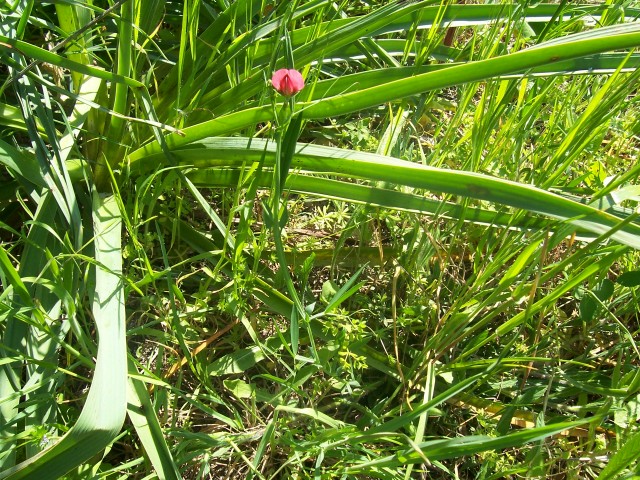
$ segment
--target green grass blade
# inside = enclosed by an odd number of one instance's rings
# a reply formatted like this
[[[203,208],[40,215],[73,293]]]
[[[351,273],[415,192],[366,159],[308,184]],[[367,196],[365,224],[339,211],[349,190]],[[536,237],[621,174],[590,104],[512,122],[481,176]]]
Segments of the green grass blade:
[[[91,11],[80,3],[72,5],[61,3],[56,3],[55,7],[60,28],[66,35],[70,35],[79,30],[91,21]],[[66,48],[66,53],[70,59],[80,64],[86,65],[90,63],[90,59],[87,47],[91,46],[90,34],[86,33],[75,40],[72,44],[68,44]],[[71,74],[75,92],[79,92],[83,79],[83,74],[72,70]]]
[[[0,103],[0,125],[6,126],[15,129],[26,131],[27,128],[21,114],[21,110],[11,105]]]
[[[360,282],[356,284],[356,282],[363,270],[365,269],[366,265],[364,265],[358,269],[340,289],[333,296],[325,308],[325,313],[329,313],[334,310],[355,293],[363,286],[365,282]]]
[[[340,78],[318,81],[314,86],[312,95],[310,99],[318,101],[324,98],[375,87],[393,81],[398,81],[415,75],[447,70],[455,66],[465,65],[461,63],[454,64],[436,64],[417,67],[399,67],[371,70],[338,77]],[[564,60],[531,68],[518,72],[498,76],[499,79],[514,78],[520,78],[524,75],[548,77],[559,75],[587,75],[613,73],[627,58],[627,54],[609,53],[611,54],[600,54]],[[640,55],[634,54],[626,62],[622,71],[631,72],[637,69],[640,64]]]
[[[337,95],[313,102],[298,104],[302,116],[307,119],[320,119],[347,114],[403,98],[464,83],[475,82],[506,75],[510,75],[550,64],[557,61],[565,61],[618,49],[632,48],[640,44],[640,25],[635,23],[597,29],[588,35],[576,34],[563,37],[561,42],[555,41],[514,53],[494,58],[470,62],[464,64],[383,83],[353,92]],[[273,120],[274,111],[271,105],[243,110],[227,115],[184,129],[183,136],[169,135],[165,140],[170,149],[189,144],[208,137],[225,135],[259,123]],[[129,159],[134,162],[145,156],[162,151],[160,145],[155,141],[129,154]]]
[[[508,213],[470,206],[463,206],[450,202],[429,198],[422,195],[375,187],[368,185],[308,175],[297,172],[292,172],[286,182],[285,190],[292,193],[305,194],[377,207],[389,208],[394,210],[426,214],[449,219],[463,219],[467,222],[488,225],[527,229],[546,228],[546,223],[538,219],[519,217],[515,219]],[[187,176],[200,187],[231,187],[239,184],[242,173],[242,169],[227,168],[191,170]],[[259,187],[267,188],[272,185],[272,176],[268,171],[255,174]],[[587,233],[581,230],[582,235]]]
[[[346,114],[376,105],[429,91],[461,84],[480,81],[491,78],[523,71],[558,61],[581,57],[618,49],[634,48],[640,45],[640,25],[634,23],[597,29],[587,35],[580,33],[567,36],[558,41],[540,44],[534,47],[511,54],[472,62],[438,71],[418,75],[382,84],[363,90],[333,97],[302,107],[306,118],[319,118]]]
[[[3,285],[3,290],[7,290],[11,286],[16,294],[17,294],[25,305],[32,305],[32,300],[31,295],[22,280],[22,279],[10,261],[5,249],[0,244],[0,268],[8,282],[8,285]]]
[[[384,458],[347,468],[346,471],[350,473],[367,472],[371,469],[384,468],[396,468],[409,463],[423,463],[425,456],[429,461],[442,460],[476,454],[488,450],[501,450],[514,447],[520,447],[529,443],[541,440],[592,421],[592,419],[573,422],[566,422],[535,428],[527,429],[500,437],[490,437],[480,435],[428,441],[418,445],[419,451],[417,452],[413,449],[404,451]]]
[[[636,461],[640,456],[640,434],[636,433],[629,438],[615,454],[609,460],[605,468],[600,473],[596,480],[607,480],[615,478],[626,468]]]
[[[128,403],[127,410],[129,418],[135,429],[139,439],[160,480],[178,480],[182,477],[165,440],[162,429],[145,385],[141,380],[130,377],[128,381],[127,399]],[[137,372],[135,364],[129,359],[129,372]]]
[[[14,433],[16,428],[15,420],[27,412],[24,426],[29,432],[38,426],[55,420],[53,392],[56,388],[53,380],[54,368],[49,367],[56,364],[57,344],[54,336],[64,337],[66,328],[56,328],[52,320],[60,317],[60,298],[46,287],[47,281],[53,281],[52,272],[48,266],[49,258],[60,252],[60,242],[51,232],[49,224],[57,224],[58,209],[51,193],[47,192],[42,197],[38,197],[38,207],[34,216],[34,222],[29,231],[25,248],[21,253],[18,273],[28,291],[29,298],[26,305],[16,290],[10,304],[15,310],[27,307],[30,318],[24,319],[17,315],[9,315],[2,337],[3,348],[10,352],[19,352],[23,362],[5,366],[0,373],[0,398],[8,398],[1,406],[2,419],[7,425],[3,432],[4,435]],[[30,406],[20,412],[19,403],[21,394],[28,400],[38,398],[39,402],[31,402]],[[2,468],[13,467],[13,458],[18,456],[15,450],[11,455],[2,461]],[[28,457],[34,454],[37,450],[28,445],[24,454]],[[24,391],[28,384],[38,386]],[[38,308],[31,298],[38,300]],[[42,324],[46,328],[38,328]]]
[[[129,77],[118,75],[89,65],[85,65],[63,57],[57,54],[23,41],[13,39],[0,34],[0,52],[9,50],[8,51],[13,54],[17,53],[38,61],[50,64],[65,69],[82,74],[99,78],[118,84],[123,84],[133,88],[141,88],[145,84]]]
[[[96,268],[93,308],[99,339],[95,374],[83,409],[77,422],[65,436],[55,445],[26,461],[0,473],[0,479],[28,479],[57,480],[67,472],[81,465],[110,444],[121,429],[126,412],[126,379],[127,375],[126,358],[124,299],[121,275],[122,267],[121,244],[121,224],[120,213],[113,197],[101,199],[96,196],[94,203],[95,258],[100,266]]]
[[[383,181],[414,188],[423,189],[491,202],[524,210],[568,222],[574,226],[599,235],[603,234],[619,226],[621,220],[614,215],[527,184],[522,184],[472,172],[436,168],[379,155],[307,144],[298,144],[291,168],[304,171],[335,175],[346,178],[354,177],[374,181]],[[217,166],[231,166],[240,167],[244,163],[265,159],[265,166],[273,167],[275,163],[275,143],[257,139],[226,138],[212,138],[195,146],[173,151],[174,155],[182,165],[209,168]],[[612,234],[612,238],[621,243],[640,249],[640,226],[631,222]],[[142,165],[132,165],[132,169],[139,168],[150,168],[163,161],[163,156],[155,155],[145,159]]]
[[[379,9],[365,16],[331,21],[323,25],[321,30],[324,34],[316,39],[312,36],[319,27],[305,28],[293,33],[294,43],[298,47],[294,52],[296,65],[306,65],[320,58],[341,58],[349,54],[350,48],[357,55],[357,44],[360,38],[370,39],[378,35],[407,31],[415,27],[422,28],[431,28],[439,15],[440,7],[428,6],[429,2],[417,2],[412,5],[390,5]],[[527,9],[523,12],[519,12],[519,7],[512,5],[448,5],[442,18],[442,25],[457,26],[482,25],[507,20],[517,13],[522,13],[524,21],[535,22],[546,22],[558,7],[554,5],[545,5]],[[258,93],[262,88],[262,70],[279,42],[279,38],[272,38],[260,44],[254,60],[262,66],[238,85],[230,89],[216,88],[203,97],[203,105],[217,114],[225,113],[235,108],[239,100],[245,100]],[[587,7],[573,10],[564,17],[568,18],[588,14],[597,17],[602,10]],[[218,83],[224,82],[227,78],[218,76],[211,81]],[[383,79],[377,86],[388,83],[389,79]],[[563,59],[566,52],[558,56],[557,60]],[[415,76],[419,71],[414,70],[409,76]],[[387,71],[376,69],[375,74]],[[400,51],[404,53],[404,47]]]

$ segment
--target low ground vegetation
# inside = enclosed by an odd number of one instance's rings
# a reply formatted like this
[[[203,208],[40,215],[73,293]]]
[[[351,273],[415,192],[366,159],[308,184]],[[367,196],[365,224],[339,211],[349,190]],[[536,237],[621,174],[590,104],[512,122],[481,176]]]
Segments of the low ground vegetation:
[[[638,474],[640,401],[639,326],[638,118],[639,6],[631,2],[461,2],[195,1],[123,0],[115,2],[7,2],[0,7],[0,239],[0,349],[0,478],[366,479],[629,478]],[[301,72],[305,83],[284,84],[281,68]]]

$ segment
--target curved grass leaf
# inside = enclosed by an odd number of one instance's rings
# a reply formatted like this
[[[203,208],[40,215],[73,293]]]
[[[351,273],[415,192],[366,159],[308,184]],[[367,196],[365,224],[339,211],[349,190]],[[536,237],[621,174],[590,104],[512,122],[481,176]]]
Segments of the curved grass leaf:
[[[640,45],[640,24],[634,23],[596,29],[587,36],[580,34],[570,35],[562,38],[562,42],[554,42],[549,45],[544,44],[508,55],[471,62],[380,84],[348,93],[337,95],[312,102],[299,104],[300,114],[307,119],[319,119],[351,113],[403,98],[464,83],[481,81],[505,75],[511,75],[560,61],[583,57],[618,49],[632,48]],[[275,109],[271,105],[262,107],[250,108],[183,129],[183,136],[170,135],[166,137],[166,143],[171,150],[209,137],[226,135],[262,122],[273,121]],[[132,162],[161,151],[160,144],[156,140],[130,153],[129,158]]]
[[[56,480],[69,471],[83,464],[110,444],[121,429],[126,412],[126,381],[127,377],[123,286],[121,278],[122,265],[121,244],[121,224],[120,213],[114,197],[101,199],[96,196],[94,203],[95,258],[100,266],[96,268],[93,308],[99,339],[95,373],[84,407],[76,423],[60,441],[48,449],[16,466],[0,473],[0,479],[29,479]]]
[[[548,22],[550,18],[558,15],[558,6],[543,4],[525,8],[513,4],[491,5],[447,5],[443,8],[424,1],[406,5],[393,4],[388,6],[388,11],[376,10],[368,15],[339,19],[292,32],[295,65],[305,65],[321,58],[328,59],[343,58],[351,48],[357,50],[363,55],[359,39],[371,40],[376,36],[398,32],[432,28],[436,22],[451,27],[489,24],[510,19],[517,14],[522,16],[525,22]],[[279,44],[280,38],[270,38],[259,43],[254,59],[254,65],[260,65],[254,74],[235,87],[228,89],[228,84],[215,88],[203,97],[203,103],[211,110],[219,114],[236,107],[239,100],[244,100],[258,93],[262,87],[262,71]],[[559,16],[567,20],[576,17],[588,15],[592,18],[598,18],[607,8],[580,5],[573,8],[568,8]],[[226,76],[214,76],[211,80],[214,85],[227,81]],[[627,9],[627,13],[632,16],[637,10]],[[320,37],[313,37],[319,31],[324,32]],[[376,56],[372,51],[366,54]],[[252,37],[257,37],[252,31]],[[378,42],[372,42],[376,47]],[[228,64],[223,62],[221,66]]]
[[[27,191],[31,191],[34,187],[43,188],[47,187],[47,182],[44,178],[37,159],[33,154],[19,150],[0,139],[0,164],[4,165],[18,180]]]
[[[80,4],[70,5],[63,3],[56,3],[55,5],[59,26],[66,36],[72,35],[87,25],[91,19],[91,13],[89,9]],[[86,33],[80,36],[71,44],[67,44],[65,51],[68,58],[80,64],[86,65],[90,63],[90,59],[87,47],[91,46],[90,34]],[[79,72],[71,71],[75,91],[78,92],[83,81],[83,75]]]
[[[4,103],[0,103],[0,125],[6,126],[15,129],[26,131],[27,128],[21,114],[20,109],[10,105]]]
[[[311,100],[317,100],[359,90],[371,88],[388,82],[401,80],[419,74],[441,71],[464,64],[457,63],[455,64],[436,64],[417,67],[395,67],[361,72],[349,75],[344,75],[334,79],[318,81],[314,86]],[[635,54],[628,58],[627,54],[608,53],[563,60],[535,67],[511,74],[499,75],[498,79],[519,78],[523,76],[543,76],[597,74],[612,73],[624,62],[624,67],[622,71],[630,72],[636,70],[640,64],[640,55]]]
[[[552,42],[540,44],[534,47],[503,56],[471,62],[438,71],[426,73],[382,84],[366,89],[329,98],[307,105],[301,105],[305,118],[319,118],[346,114],[376,105],[437,89],[444,88],[464,83],[480,81],[499,76],[516,73],[558,61],[581,57],[618,49],[634,48],[640,45],[640,25],[635,23],[597,29],[587,35],[580,33],[567,36]]]
[[[29,59],[43,62],[78,73],[103,79],[118,84],[124,84],[134,88],[144,87],[143,83],[128,77],[120,75],[98,68],[73,61],[57,54],[23,41],[13,39],[0,34],[0,49],[8,50],[12,53],[17,53],[29,58]]]
[[[292,169],[333,175],[345,178],[359,178],[371,181],[380,181],[485,201],[516,208],[568,222],[574,226],[599,235],[604,234],[620,227],[621,219],[611,214],[533,186],[500,179],[477,173],[444,169],[426,166],[380,155],[306,144],[298,144],[292,163]],[[240,167],[244,164],[264,159],[264,167],[273,167],[275,163],[275,143],[259,139],[233,138],[212,138],[205,141],[173,151],[174,157],[180,164],[197,168],[228,167]],[[640,226],[630,222],[612,233],[611,237],[620,243],[640,249]],[[153,155],[131,165],[132,171],[143,171],[164,161],[163,155]]]

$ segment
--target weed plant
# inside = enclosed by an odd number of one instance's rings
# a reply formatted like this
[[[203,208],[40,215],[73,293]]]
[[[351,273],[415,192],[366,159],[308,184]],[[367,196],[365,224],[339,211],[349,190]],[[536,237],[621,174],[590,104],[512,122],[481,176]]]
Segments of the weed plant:
[[[0,479],[215,479],[632,478],[640,474],[639,297],[638,155],[640,7],[635,1],[579,2],[328,1],[212,0],[143,0],[42,2],[10,0],[0,3],[0,352]],[[281,68],[300,70],[307,84],[295,97],[285,98],[270,86],[271,74]]]

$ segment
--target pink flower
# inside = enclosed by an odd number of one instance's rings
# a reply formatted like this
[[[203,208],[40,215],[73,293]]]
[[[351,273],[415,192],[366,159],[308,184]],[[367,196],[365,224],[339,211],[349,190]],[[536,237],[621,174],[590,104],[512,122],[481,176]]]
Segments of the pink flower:
[[[280,93],[285,96],[290,96],[294,95],[304,88],[304,80],[300,72],[294,69],[280,69],[275,72],[272,77],[271,82],[274,88]]]

